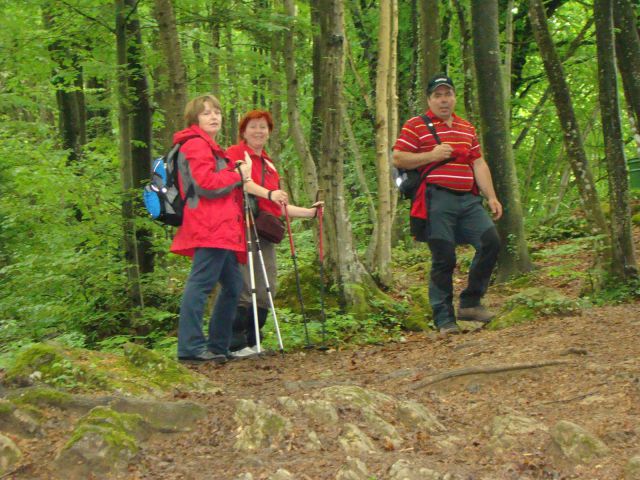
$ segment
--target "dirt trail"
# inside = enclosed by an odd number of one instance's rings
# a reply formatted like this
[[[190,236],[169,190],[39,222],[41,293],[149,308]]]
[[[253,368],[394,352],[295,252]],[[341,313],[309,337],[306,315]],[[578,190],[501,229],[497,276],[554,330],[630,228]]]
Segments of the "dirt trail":
[[[221,367],[196,366],[201,373],[224,385],[224,393],[215,397],[175,395],[206,404],[211,414],[193,432],[153,438],[140,454],[140,463],[131,467],[131,479],[236,479],[249,472],[253,479],[268,479],[279,468],[287,469],[296,479],[335,479],[347,456],[336,440],[342,425],[318,425],[323,437],[321,450],[310,451],[304,447],[307,424],[293,424],[293,432],[280,446],[246,454],[233,450],[239,428],[233,418],[238,398],[260,400],[273,409],[278,407],[278,397],[288,396],[300,401],[312,397],[321,389],[334,385],[355,385],[387,394],[401,400],[415,400],[425,405],[446,428],[451,448],[435,443],[429,435],[411,433],[400,448],[382,445],[377,454],[362,457],[371,478],[387,479],[390,466],[400,459],[463,479],[509,479],[542,478],[620,479],[629,458],[640,453],[640,303],[585,310],[580,316],[547,318],[499,331],[485,331],[443,338],[437,334],[410,334],[404,342],[333,352],[311,351],[233,362]],[[506,448],[490,449],[493,417],[511,413],[532,418],[550,430],[560,420],[572,421],[600,438],[609,448],[609,454],[584,466],[565,461],[551,446],[549,433],[525,435]],[[555,362],[547,366],[460,376],[425,385],[439,374],[468,367],[504,367]],[[347,408],[340,411],[341,421],[350,420],[357,424],[358,418]]]

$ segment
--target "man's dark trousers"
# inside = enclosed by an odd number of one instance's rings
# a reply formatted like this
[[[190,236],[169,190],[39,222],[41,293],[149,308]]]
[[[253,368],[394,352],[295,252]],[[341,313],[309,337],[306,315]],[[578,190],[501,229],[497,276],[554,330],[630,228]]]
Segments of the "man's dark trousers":
[[[469,271],[468,286],[460,295],[460,308],[466,308],[478,306],[488,287],[492,271],[495,265],[500,247],[499,237],[494,224],[482,204],[482,198],[469,192],[453,192],[430,184],[427,189],[428,220],[427,225],[427,237],[432,256],[432,263],[429,288],[429,297],[436,329],[456,321],[452,302],[453,296],[452,278],[456,263],[455,246],[463,244],[470,244],[475,248],[476,252]]]

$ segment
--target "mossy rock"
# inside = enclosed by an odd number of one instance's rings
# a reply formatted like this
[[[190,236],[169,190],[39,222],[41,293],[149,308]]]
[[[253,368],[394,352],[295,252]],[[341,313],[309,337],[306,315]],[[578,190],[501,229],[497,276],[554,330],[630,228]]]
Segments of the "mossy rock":
[[[633,215],[631,219],[633,225],[640,225],[640,212],[638,212]]]
[[[536,318],[536,312],[531,308],[523,305],[519,305],[508,311],[497,315],[486,328],[490,330],[497,330],[505,328],[530,321]]]
[[[37,382],[41,382],[52,386],[73,389],[94,389],[99,390],[106,387],[106,379],[96,370],[85,366],[76,361],[78,356],[78,350],[64,347],[54,343],[39,343],[31,345],[20,352],[7,370],[4,381],[7,385],[18,386],[30,385]]]
[[[319,270],[316,265],[299,265],[298,270],[300,281],[301,292],[304,304],[305,313],[308,315],[309,319],[320,320],[320,283]],[[286,307],[297,313],[300,313],[300,304],[297,291],[295,271],[290,272],[278,278],[278,286],[276,298],[274,299],[276,307]],[[325,294],[324,301],[325,309],[337,308],[340,304],[338,296],[333,293],[329,288],[325,288]]]
[[[52,407],[65,409],[74,402],[73,396],[63,391],[45,387],[36,387],[12,392],[7,396],[15,405],[29,405],[41,407]]]
[[[404,329],[411,331],[423,331],[429,329],[429,325],[432,319],[432,309],[428,297],[428,291],[426,286],[419,285],[410,287],[408,291],[408,294],[410,298],[410,309],[408,314],[402,323]]]
[[[9,385],[22,385],[36,383],[43,383],[53,387],[76,392],[95,391],[157,396],[173,388],[200,392],[217,393],[222,389],[204,377],[186,368],[175,361],[137,345],[131,344],[125,345],[123,355],[79,349],[65,348],[55,344],[35,344],[19,353],[13,365],[8,368],[5,381]],[[66,401],[61,392],[35,392],[27,395],[53,395],[61,401]]]
[[[96,407],[79,421],[70,439],[61,451],[55,461],[54,467],[61,473],[65,473],[70,478],[88,478],[89,474],[97,475],[101,478],[107,478],[113,474],[121,473],[125,471],[128,464],[139,451],[139,442],[149,436],[145,424],[140,415],[120,413],[106,407]]]
[[[580,300],[571,299],[563,295],[556,289],[545,287],[530,287],[508,298],[505,303],[505,311],[511,310],[518,306],[525,306],[532,310],[537,316],[554,315],[569,315],[574,314],[581,310],[582,306]]]

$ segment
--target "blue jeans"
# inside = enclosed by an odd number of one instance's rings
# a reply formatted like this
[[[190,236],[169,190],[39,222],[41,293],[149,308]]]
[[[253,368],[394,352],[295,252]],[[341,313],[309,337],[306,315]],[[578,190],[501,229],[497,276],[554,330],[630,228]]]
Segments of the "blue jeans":
[[[181,304],[178,332],[178,357],[185,357],[196,356],[204,353],[207,349],[214,353],[227,354],[231,337],[231,332],[237,304],[243,286],[242,278],[235,254],[231,250],[212,248],[197,248],[194,256],[190,274],[186,284]],[[209,324],[208,339],[204,336],[202,328],[204,308],[209,295],[218,281],[221,286]]]

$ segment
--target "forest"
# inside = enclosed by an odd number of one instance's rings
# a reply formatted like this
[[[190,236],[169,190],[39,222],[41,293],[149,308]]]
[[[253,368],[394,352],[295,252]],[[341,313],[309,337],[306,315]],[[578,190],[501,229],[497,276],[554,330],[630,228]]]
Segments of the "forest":
[[[375,342],[396,338],[407,330],[428,330],[429,310],[425,301],[429,255],[425,245],[414,242],[408,232],[409,203],[399,197],[391,175],[391,149],[405,120],[425,111],[425,82],[438,71],[449,74],[456,85],[457,113],[475,124],[505,213],[497,225],[503,245],[492,289],[531,275],[536,269],[535,252],[547,243],[576,239],[594,258],[579,276],[581,298],[595,304],[629,302],[640,295],[632,231],[637,222],[640,179],[640,39],[638,31],[639,3],[633,0],[146,0],[3,0],[0,36],[0,205],[0,367],[8,364],[22,347],[48,340],[96,350],[117,350],[131,341],[174,357],[180,295],[189,270],[189,260],[167,253],[174,231],[148,218],[141,203],[141,188],[148,181],[150,161],[169,150],[173,133],[183,127],[182,112],[188,98],[211,92],[221,100],[224,111],[220,143],[224,148],[236,142],[239,118],[254,107],[271,111],[276,124],[267,150],[275,160],[292,203],[309,206],[320,195],[326,203],[322,233],[313,219],[293,222],[299,270],[312,340],[319,343],[324,326],[331,346]],[[287,240],[278,249],[281,291],[277,300],[287,350],[303,347],[303,324]],[[324,238],[324,269],[319,269],[318,234]],[[469,255],[460,257],[468,269]]]

